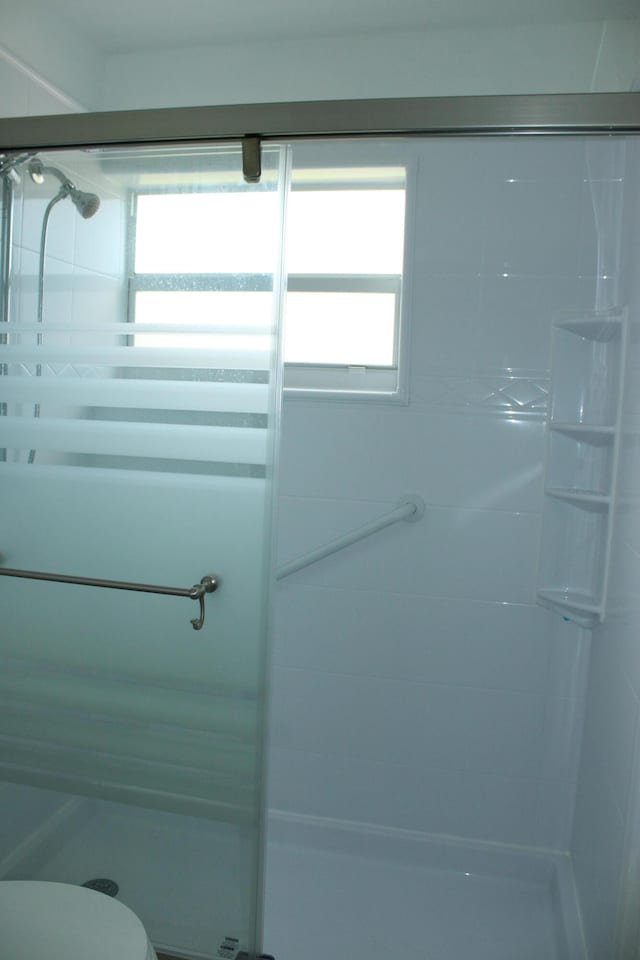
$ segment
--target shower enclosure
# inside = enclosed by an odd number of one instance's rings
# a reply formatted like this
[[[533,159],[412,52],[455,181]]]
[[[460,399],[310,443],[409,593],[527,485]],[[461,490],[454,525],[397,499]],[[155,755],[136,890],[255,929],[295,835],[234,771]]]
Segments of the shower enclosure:
[[[8,783],[19,784],[35,856],[49,834],[90,831],[101,801],[140,808],[126,839],[115,824],[111,843],[151,859],[147,809],[165,813],[152,821],[162,847],[199,817],[214,847],[221,887],[212,897],[205,943],[181,938],[179,925],[188,926],[182,904],[173,915],[167,894],[165,929],[154,934],[160,946],[216,951],[228,939],[240,949],[253,951],[259,834],[264,647],[270,551],[270,495],[277,384],[276,371],[282,150],[263,151],[261,183],[249,186],[242,178],[242,152],[233,146],[31,151],[5,159],[6,307],[4,320],[2,469],[5,500],[2,555],[5,575],[2,579],[2,776]],[[173,874],[167,862],[165,884],[186,888],[190,878]],[[91,880],[124,881],[103,865]],[[29,876],[23,860],[17,873]]]
[[[632,388],[639,300],[636,272],[627,253],[638,237],[622,210],[638,179],[639,97],[618,95],[313,104],[161,111],[0,121],[3,235],[0,346],[0,604],[0,798],[6,832],[0,835],[0,878],[115,882],[160,951],[196,960],[269,950],[287,959],[308,949],[285,873],[267,872],[267,940],[262,940],[265,739],[272,738],[287,763],[274,764],[275,843],[311,849],[325,817],[330,855],[371,848],[373,861],[384,861],[384,834],[358,834],[365,825],[398,831],[406,863],[422,868],[425,860],[466,877],[500,851],[476,848],[484,840],[505,848],[501,869],[556,891],[547,916],[506,933],[496,895],[484,921],[519,959],[587,960],[568,851],[580,745],[575,663],[583,663],[591,635],[626,609],[615,574],[619,513],[634,501],[630,475],[637,446]],[[306,572],[296,559],[358,524],[377,529],[383,508],[407,517],[406,488],[427,501],[425,522],[380,535],[378,550],[351,550]],[[268,627],[276,580],[287,575],[278,623],[299,689],[274,688],[273,731],[266,732]],[[579,808],[574,864],[588,944],[598,942],[584,846],[592,812]],[[350,703],[374,708],[378,679],[409,680],[393,712],[379,709],[347,728]],[[471,615],[505,660],[485,661],[452,631]],[[458,917],[447,954],[499,955]],[[426,609],[424,679],[396,633],[411,632]],[[618,958],[636,934],[628,886],[619,892]],[[331,684],[338,647],[345,677],[364,673],[362,689]],[[511,636],[529,638],[532,647],[516,681]],[[392,810],[391,760],[412,773]],[[488,326],[473,328],[470,291],[481,288]],[[456,434],[477,453],[477,477],[470,479],[464,445],[443,447]],[[336,353],[336,343],[358,334],[369,354]],[[497,290],[503,281],[511,298],[509,327],[502,324]],[[369,213],[381,195],[392,211],[384,230]],[[306,323],[320,352],[310,363],[300,331]],[[542,243],[530,224],[541,209],[551,226]],[[287,501],[275,511],[280,448]],[[300,223],[317,239],[306,261]],[[363,783],[350,760],[363,742]],[[456,431],[472,407],[474,435]],[[421,797],[418,753],[431,785]],[[372,642],[381,623],[388,629],[388,647]],[[281,395],[295,412],[280,426]],[[438,629],[456,653],[436,650]],[[338,228],[328,240],[319,227],[334,218]],[[446,669],[457,656],[460,677],[452,683]],[[401,436],[412,454],[401,470]],[[448,883],[424,894],[435,903]],[[382,251],[394,229],[397,251]]]

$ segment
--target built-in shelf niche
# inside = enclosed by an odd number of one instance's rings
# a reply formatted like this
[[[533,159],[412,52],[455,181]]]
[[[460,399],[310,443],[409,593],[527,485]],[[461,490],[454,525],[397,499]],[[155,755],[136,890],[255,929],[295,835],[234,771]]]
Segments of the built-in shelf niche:
[[[621,433],[621,417],[627,337],[626,315],[623,309],[589,314],[562,314],[554,324],[552,335],[551,406],[548,429],[542,533],[537,596],[540,603],[583,626],[589,626],[605,617],[617,472]]]

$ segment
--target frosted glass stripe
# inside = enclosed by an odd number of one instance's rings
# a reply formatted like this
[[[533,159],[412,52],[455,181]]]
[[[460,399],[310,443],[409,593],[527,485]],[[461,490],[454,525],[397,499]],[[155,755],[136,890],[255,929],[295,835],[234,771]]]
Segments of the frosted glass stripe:
[[[190,381],[166,381],[115,379],[97,379],[62,377],[0,377],[0,402],[35,402],[123,408],[139,408],[218,412],[267,413],[269,401],[269,388],[267,384]]]
[[[137,334],[156,333],[184,335],[224,335],[231,334],[247,336],[268,336],[273,326],[270,321],[260,324],[244,325],[224,322],[203,324],[171,323],[104,323],[94,324],[89,318],[82,322],[58,323],[47,322],[45,327],[35,323],[12,323],[5,329],[8,336],[31,335],[75,334],[87,337],[98,335],[108,335],[118,337],[129,337]]]
[[[182,496],[200,496],[205,490],[208,497],[224,497],[237,491],[242,495],[250,495],[250,491],[257,491],[256,496],[263,495],[255,483],[255,478],[248,474],[240,475],[224,474],[213,471],[209,473],[182,473],[178,478],[173,472],[168,479],[162,472],[150,472],[142,467],[133,469],[127,464],[123,464],[123,469],[119,471],[109,467],[96,466],[92,468],[91,479],[94,484],[103,483],[116,484],[132,489],[146,485],[151,495],[155,495],[156,490],[170,483],[179,488]],[[39,481],[49,484],[72,483],[77,476],[78,471],[75,465],[52,463],[39,463],[34,464],[5,462],[0,461],[0,477],[3,481],[13,484],[21,484],[29,480],[37,469]],[[234,677],[234,682],[247,683],[247,679]],[[0,578],[0,588],[3,581],[10,578]],[[252,676],[250,682],[255,682]]]
[[[200,770],[193,771],[152,762],[94,753],[90,750],[55,746],[0,736],[2,759],[0,767],[11,781],[23,782],[125,802],[152,803],[170,810],[206,816],[208,810],[214,819],[248,820],[255,807],[255,787],[216,784],[214,776]]]
[[[112,756],[161,764],[181,770],[201,771],[212,780],[227,784],[250,782],[255,760],[255,750],[248,750],[243,754],[235,743],[232,750],[218,752],[214,743],[204,744],[194,739],[188,730],[175,737],[172,730],[164,735],[141,735],[139,731],[125,725],[100,725],[90,717],[63,721],[50,717],[46,726],[40,720],[36,723],[21,715],[14,718],[6,715],[2,717],[3,735],[15,737],[17,742],[42,738],[39,742],[53,746],[60,744],[76,749],[95,750]]]
[[[81,420],[37,419],[6,417],[0,421],[0,446],[27,450],[31,449],[86,454],[94,454],[201,461],[262,464],[266,462],[267,445],[266,430],[257,428],[235,428]]]
[[[101,677],[40,673],[19,675],[6,666],[0,679],[0,717],[11,710],[18,713],[21,708],[30,715],[36,711],[56,720],[74,713],[76,725],[81,717],[80,728],[86,720],[119,726],[142,724],[149,735],[158,736],[163,729],[168,737],[179,731],[189,732],[209,749],[216,748],[215,738],[222,737],[239,743],[250,743],[254,735],[256,706],[254,702],[240,698],[224,697],[194,691],[158,689],[141,682],[120,682]]]
[[[110,754],[170,764],[174,766],[203,770],[229,780],[249,779],[255,759],[255,747],[249,743],[239,743],[233,740],[219,741],[210,736],[204,737],[191,729],[172,726],[159,729],[149,728],[142,718],[138,725],[105,719],[88,714],[76,716],[31,708],[26,702],[14,710],[12,702],[5,702],[0,711],[2,735],[17,739],[37,740],[42,743],[59,744],[80,748],[84,747]]]
[[[31,736],[14,736],[10,733],[1,733],[2,760],[8,759],[12,749],[24,750],[26,754],[35,749],[40,755],[39,760],[43,767],[56,762],[56,758],[81,758],[85,774],[97,779],[106,772],[115,773],[117,781],[143,785],[151,778],[167,776],[184,788],[196,785],[207,793],[223,791],[231,784],[235,790],[246,779],[234,774],[227,775],[211,766],[192,766],[187,763],[176,762],[173,758],[158,759],[122,754],[117,751],[94,749],[88,736],[83,743],[76,730],[72,732],[73,742],[42,739]]]
[[[12,364],[17,363],[105,366],[110,367],[179,367],[193,369],[241,369],[266,370],[270,368],[271,355],[270,344],[261,349],[254,347],[246,350],[218,348],[214,350],[206,349],[143,347],[121,346],[101,348],[44,345],[38,346],[9,344],[0,346],[0,363]]]

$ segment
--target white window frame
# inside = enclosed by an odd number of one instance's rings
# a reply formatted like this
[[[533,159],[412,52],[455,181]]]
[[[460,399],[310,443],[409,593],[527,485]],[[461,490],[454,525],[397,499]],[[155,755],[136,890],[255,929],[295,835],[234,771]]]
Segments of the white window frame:
[[[291,190],[381,189],[402,189],[405,197],[403,269],[401,274],[288,274],[287,290],[338,292],[389,292],[395,294],[394,339],[393,365],[389,367],[311,363],[283,363],[283,381],[285,398],[290,399],[340,401],[358,400],[408,403],[408,378],[405,373],[408,353],[407,314],[407,273],[409,245],[412,234],[412,223],[410,197],[413,193],[414,161],[408,156],[387,158],[381,162],[377,157],[370,160],[374,165],[372,173],[358,178],[354,163],[346,161],[338,154],[331,158],[326,156],[327,149],[331,152],[331,144],[323,144],[323,157],[306,173],[304,167],[293,166]],[[337,178],[318,178],[318,171],[342,170],[345,176]],[[386,168],[397,172],[388,179],[375,172]],[[363,165],[368,162],[366,152],[362,156]],[[353,177],[348,171],[354,166]],[[286,325],[286,299],[284,305]]]
[[[409,163],[403,165],[405,173],[402,184],[368,178],[361,181],[349,178],[329,183],[318,183],[302,177],[291,186],[293,190],[326,189],[402,189],[405,194],[405,225],[403,274],[287,274],[286,279],[286,292],[338,292],[393,293],[395,300],[393,364],[389,366],[344,365],[317,363],[283,363],[283,390],[287,398],[323,400],[354,400],[408,402],[405,373],[407,348],[406,323],[407,252],[409,235]],[[129,286],[128,299],[130,320],[135,318],[135,294],[140,291],[262,291],[271,290],[271,277],[261,273],[231,274],[135,273],[137,196],[165,192],[160,184],[133,190],[131,194],[128,263]],[[281,306],[286,316],[286,293]],[[171,185],[167,184],[166,194],[173,193]],[[332,166],[326,163],[325,168],[330,171]]]

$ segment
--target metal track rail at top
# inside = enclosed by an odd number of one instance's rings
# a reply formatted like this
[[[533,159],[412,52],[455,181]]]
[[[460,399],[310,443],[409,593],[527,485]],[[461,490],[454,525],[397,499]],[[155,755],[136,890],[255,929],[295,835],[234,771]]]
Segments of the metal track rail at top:
[[[173,143],[203,141],[213,142],[258,138],[263,141],[284,139],[365,136],[404,136],[572,134],[640,133],[640,93],[619,93],[517,95],[322,101],[169,108],[0,119],[0,152],[37,149]]]

